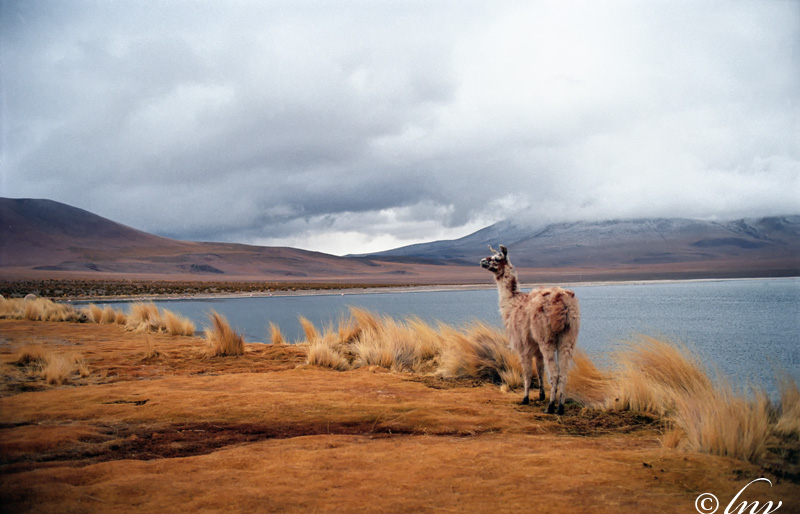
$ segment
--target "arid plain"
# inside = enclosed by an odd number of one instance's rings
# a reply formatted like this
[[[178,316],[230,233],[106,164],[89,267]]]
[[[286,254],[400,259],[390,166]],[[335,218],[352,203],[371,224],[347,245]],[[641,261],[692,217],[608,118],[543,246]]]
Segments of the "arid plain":
[[[590,409],[571,402],[564,417],[542,414],[542,405],[518,406],[519,391],[475,378],[445,378],[429,373],[391,371],[375,364],[341,372],[308,363],[308,345],[245,343],[242,355],[210,357],[203,337],[131,332],[116,324],[76,323],[2,319],[0,325],[3,388],[1,401],[2,509],[11,512],[173,512],[198,511],[309,512],[505,512],[531,510],[542,512],[691,512],[700,493],[714,493],[724,507],[744,487],[740,500],[782,503],[786,513],[797,507],[800,495],[795,467],[784,457],[798,448],[786,443],[758,462],[670,448],[664,445],[665,421],[661,416],[629,410]],[[80,366],[62,385],[51,385],[34,369],[19,362],[20,350],[32,345],[50,352],[79,356]],[[761,477],[770,478],[772,487],[762,481],[746,485]]]

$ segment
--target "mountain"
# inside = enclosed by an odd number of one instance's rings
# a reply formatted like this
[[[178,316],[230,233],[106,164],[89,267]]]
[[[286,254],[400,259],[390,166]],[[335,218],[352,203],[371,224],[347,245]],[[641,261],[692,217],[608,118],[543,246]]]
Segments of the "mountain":
[[[64,278],[100,279],[123,278],[153,280],[237,280],[403,284],[492,283],[490,275],[478,266],[478,261],[489,253],[487,245],[506,244],[523,281],[544,281],[771,276],[800,276],[800,215],[718,222],[683,219],[650,219],[563,223],[537,227],[515,220],[504,220],[460,239],[419,244],[368,255],[342,257],[290,248],[180,241],[149,234],[68,205],[49,200],[0,198],[0,280]]]
[[[717,272],[746,276],[748,272],[787,275],[800,275],[800,216],[786,216],[719,222],[684,219],[647,219],[560,223],[534,227],[511,220],[504,220],[460,239],[412,245],[384,252],[364,256],[372,259],[424,263],[453,264],[473,264],[489,253],[487,245],[505,244],[509,249],[512,261],[519,268],[577,268],[585,270],[642,270],[659,268],[663,271],[708,271],[712,276]]]
[[[81,209],[50,200],[0,198],[0,276],[8,279],[54,277],[108,278],[112,276],[145,277],[149,279],[236,280],[295,281],[329,281],[392,283],[401,281],[427,283],[433,280],[425,274],[431,266],[420,266],[412,270],[405,264],[339,257],[322,253],[282,247],[262,247],[239,244],[191,242],[174,240],[149,234],[115,222]]]

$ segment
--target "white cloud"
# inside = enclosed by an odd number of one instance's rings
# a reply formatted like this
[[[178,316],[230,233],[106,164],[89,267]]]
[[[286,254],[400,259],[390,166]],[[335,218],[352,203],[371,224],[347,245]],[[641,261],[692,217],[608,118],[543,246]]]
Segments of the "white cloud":
[[[190,9],[184,3],[26,2],[2,4],[3,140],[1,195],[54,198],[145,230],[181,238],[287,244],[337,253],[364,252],[425,240],[454,238],[518,211],[538,220],[652,216],[732,217],[800,212],[800,143],[796,136],[800,106],[800,3],[761,1],[729,2],[336,2],[202,3]]]

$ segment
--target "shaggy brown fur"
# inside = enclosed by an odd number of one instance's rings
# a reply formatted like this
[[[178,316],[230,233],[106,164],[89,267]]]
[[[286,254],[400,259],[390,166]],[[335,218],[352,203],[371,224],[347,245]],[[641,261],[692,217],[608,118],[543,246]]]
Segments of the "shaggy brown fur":
[[[491,248],[493,255],[481,260],[481,266],[494,273],[498,288],[500,312],[511,347],[520,355],[523,370],[524,392],[522,403],[529,404],[529,393],[532,376],[532,359],[535,359],[539,385],[539,401],[544,400],[544,368],[546,364],[550,384],[550,399],[546,412],[554,414],[556,397],[558,399],[558,414],[563,414],[567,373],[577,340],[580,322],[579,304],[573,292],[559,287],[543,288],[526,293],[519,291],[516,271],[508,259],[508,249],[500,244],[500,253]]]

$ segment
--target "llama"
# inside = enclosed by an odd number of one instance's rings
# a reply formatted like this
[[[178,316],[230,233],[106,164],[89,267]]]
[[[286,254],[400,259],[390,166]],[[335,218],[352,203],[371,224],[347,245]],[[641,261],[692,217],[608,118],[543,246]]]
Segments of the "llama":
[[[549,415],[555,412],[555,402],[558,397],[558,415],[563,414],[567,373],[577,339],[580,321],[579,305],[574,292],[558,287],[542,288],[526,293],[519,291],[517,273],[508,258],[508,249],[500,244],[500,253],[489,247],[494,255],[481,260],[480,265],[494,274],[499,294],[499,308],[511,348],[520,355],[523,371],[524,393],[522,404],[529,405],[529,393],[532,377],[532,359],[535,358],[539,384],[539,401],[545,400],[544,383],[544,368],[546,364],[550,385],[550,399],[546,411]]]

